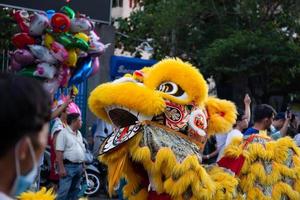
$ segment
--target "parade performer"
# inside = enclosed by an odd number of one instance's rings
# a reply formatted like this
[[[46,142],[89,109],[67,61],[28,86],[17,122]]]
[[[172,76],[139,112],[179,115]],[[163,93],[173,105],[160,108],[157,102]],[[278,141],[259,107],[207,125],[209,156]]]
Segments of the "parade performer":
[[[261,200],[295,200],[300,199],[300,153],[299,149],[291,137],[286,137],[274,141],[270,138],[265,131],[261,131],[258,133],[247,137],[234,139],[230,145],[225,150],[224,157],[218,162],[220,166],[226,167],[235,173],[239,179],[239,192],[238,199],[243,199],[252,200],[256,199]]]
[[[98,86],[91,94],[89,98],[89,107],[94,114],[117,127],[112,135],[105,140],[100,149],[100,158],[108,167],[108,177],[110,194],[123,176],[127,182],[123,190],[125,198],[130,200],[159,199],[235,199],[237,195],[237,189],[238,181],[231,171],[217,166],[206,166],[201,164],[203,146],[207,137],[213,134],[226,132],[230,130],[236,119],[236,110],[233,103],[213,97],[208,97],[208,87],[202,75],[190,64],[177,59],[164,59],[150,68],[145,68],[130,75],[126,75],[118,80]]]

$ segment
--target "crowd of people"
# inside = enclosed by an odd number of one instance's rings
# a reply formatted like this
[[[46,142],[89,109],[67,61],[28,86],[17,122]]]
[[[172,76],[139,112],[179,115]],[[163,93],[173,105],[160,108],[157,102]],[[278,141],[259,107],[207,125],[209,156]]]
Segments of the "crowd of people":
[[[231,131],[225,134],[219,134],[212,136],[208,139],[204,149],[203,156],[203,164],[209,164],[216,163],[223,157],[225,148],[228,146],[235,137],[240,137],[247,138],[253,134],[257,134],[261,131],[265,131],[269,137],[270,137],[274,140],[277,140],[282,137],[289,136],[293,138],[298,146],[300,146],[300,119],[288,110],[285,112],[278,112],[271,106],[267,104],[262,104],[254,106],[253,115],[253,123],[251,126],[251,99],[247,93],[244,99],[244,110],[238,109],[237,117],[236,122]]]
[[[84,144],[82,135],[79,131],[82,125],[82,121],[80,113],[75,113],[68,111],[69,104],[73,102],[73,98],[69,96],[58,102],[55,108],[51,110],[52,100],[37,81],[28,78],[12,75],[0,74],[0,108],[1,112],[0,117],[0,129],[5,133],[12,133],[10,134],[3,134],[4,139],[0,140],[1,149],[0,154],[0,200],[9,200],[19,195],[31,186],[34,182],[39,172],[39,164],[42,160],[44,150],[48,143],[51,145],[51,156],[52,166],[49,179],[58,185],[56,189],[57,193],[57,199],[77,199],[80,189],[80,180],[84,171],[85,165],[86,148]],[[249,95],[245,95],[244,102],[244,109],[238,109],[238,113],[236,122],[231,131],[226,134],[220,134],[208,138],[203,154],[203,164],[211,164],[216,162],[222,158],[224,150],[231,142],[236,137],[249,137],[262,131],[267,131],[267,134],[274,140],[287,136],[293,137],[297,145],[300,146],[300,126],[299,119],[289,111],[277,113],[270,105],[264,104],[255,106],[253,110],[253,124],[250,124],[251,118],[251,100]],[[100,145],[103,141],[112,131],[112,127],[101,120],[97,120],[92,130],[94,138],[94,155],[97,156]]]

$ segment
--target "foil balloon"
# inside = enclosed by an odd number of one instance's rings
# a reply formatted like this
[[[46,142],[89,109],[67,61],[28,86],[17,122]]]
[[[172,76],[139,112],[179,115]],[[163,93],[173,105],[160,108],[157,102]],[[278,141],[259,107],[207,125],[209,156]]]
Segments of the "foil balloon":
[[[60,68],[58,74],[59,75],[53,78],[54,79],[49,79],[46,81],[45,81],[43,85],[45,90],[49,92],[52,95],[56,92],[59,87],[61,82],[63,79],[62,68]]]
[[[84,51],[88,51],[89,47],[89,44],[83,40],[78,38],[76,38],[74,42],[75,43],[73,43],[69,46],[72,48],[78,48]]]
[[[88,53],[90,56],[94,56],[93,57],[102,55],[105,52],[106,48],[111,44],[105,45],[99,41],[94,41],[93,39],[90,43],[90,47],[88,51]]]
[[[69,86],[71,85],[75,85],[80,83],[87,79],[92,73],[93,72],[92,63],[92,58],[90,57],[88,57],[86,58],[78,64],[78,68],[74,73],[70,79],[69,82]]]
[[[34,71],[33,75],[37,77],[41,77],[49,79],[53,79],[56,72],[56,68],[52,65],[51,65],[48,63],[39,63],[37,66],[36,70]]]
[[[75,15],[74,9],[73,11],[70,7],[66,6],[64,6],[60,9],[60,13],[61,12],[65,14],[71,19],[72,19],[76,16]]]
[[[72,35],[68,33],[63,33],[58,35],[56,34],[54,35],[57,42],[58,42],[68,49],[78,48],[84,51],[87,51],[89,48],[89,44],[83,40],[79,38],[77,38]]]
[[[28,45],[36,44],[35,43],[35,39],[32,37],[27,33],[18,33],[14,35],[12,39],[12,42],[17,48],[22,49],[26,47]]]
[[[30,50],[33,54],[38,60],[38,61],[42,62],[46,62],[50,64],[54,64],[57,63],[57,60],[50,52],[46,47],[39,45],[29,45]]]
[[[15,61],[17,60],[11,59],[10,62],[10,69],[14,71],[18,71],[22,69],[22,65],[19,63]]]
[[[57,42],[53,42],[50,47],[50,51],[53,56],[58,60],[61,62],[64,62],[68,57],[68,53],[66,49],[65,49],[63,45],[62,45]]]
[[[90,36],[91,40],[95,40],[96,41],[100,40],[100,37],[94,32],[96,31],[90,31],[89,38]]]
[[[18,49],[11,53],[10,52],[11,60],[11,66],[12,70],[18,71],[19,70],[23,67],[27,65],[33,64],[35,60],[34,56],[31,53],[31,52],[25,49]]]
[[[69,17],[64,14],[60,13],[56,13],[52,16],[51,20],[51,24],[54,32],[59,33],[63,32],[67,32],[69,29],[71,24],[70,21]]]
[[[18,62],[23,65],[28,65],[33,64],[35,59],[31,52],[29,50],[25,49],[18,49],[14,51],[13,55],[13,59],[14,59]]]
[[[86,42],[90,41],[89,40],[89,36],[84,33],[80,32],[82,33],[78,33],[73,36],[76,38],[81,39]]]
[[[30,22],[29,33],[29,34],[33,36],[37,36],[42,35],[44,31],[49,25],[49,21],[47,15],[44,13],[39,13],[35,12],[31,18]]]
[[[108,44],[109,45],[104,45],[103,43],[99,41],[100,39],[100,38],[94,31],[90,31],[90,36],[89,34],[90,40],[90,46],[88,52],[89,55],[95,57],[95,56],[99,56],[103,54],[108,46],[110,45]]]
[[[50,93],[48,94],[52,94],[51,95],[55,93],[59,87],[61,79],[60,81],[59,77],[56,77],[56,78],[49,80],[48,80],[45,82],[43,84],[44,89]]]
[[[72,35],[71,35],[67,33],[61,33],[63,34],[55,35],[56,42],[57,41],[65,47],[68,48],[71,46],[72,42]]]
[[[68,51],[68,58],[64,63],[65,65],[71,67],[75,67],[77,62],[78,57],[77,56],[76,51],[73,49],[72,49]]]
[[[33,75],[35,70],[36,69],[32,66],[25,68],[18,72],[17,74],[22,76],[33,77],[35,76]]]
[[[47,10],[46,13],[48,20],[50,21],[53,15],[55,14],[55,10]]]
[[[44,44],[49,50],[51,48],[51,44],[55,41],[53,37],[48,33],[46,33],[44,39]]]
[[[74,33],[76,33],[83,32],[88,33],[92,30],[93,26],[91,22],[86,18],[75,18],[71,20],[71,24],[70,31]]]
[[[93,70],[90,76],[92,76],[96,74],[99,70],[100,66],[99,58],[98,57],[94,57],[96,58],[93,58],[92,62],[92,66]]]
[[[60,81],[60,86],[63,87],[67,87],[71,74],[70,73],[70,69],[69,67],[64,65],[61,69],[59,73],[61,74],[62,78],[61,83]]]
[[[76,49],[76,51],[78,58],[83,58],[88,56],[88,53],[85,52],[80,50],[81,49]]]
[[[29,31],[29,21],[28,23],[29,16],[28,12],[24,10],[20,10],[16,11],[16,12],[12,14],[12,16],[17,23],[22,32],[28,33]]]

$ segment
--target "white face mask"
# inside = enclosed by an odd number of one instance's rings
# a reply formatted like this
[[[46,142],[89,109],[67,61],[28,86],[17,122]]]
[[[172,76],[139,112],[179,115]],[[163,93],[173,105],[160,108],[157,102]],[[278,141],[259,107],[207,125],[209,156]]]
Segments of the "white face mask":
[[[11,195],[14,197],[16,197],[20,195],[21,193],[26,191],[33,183],[38,173],[38,167],[37,163],[35,159],[35,155],[32,144],[30,140],[26,140],[28,141],[30,153],[33,161],[33,167],[31,171],[25,175],[21,175],[20,165],[19,154],[18,156],[19,142],[17,145],[15,149],[15,156],[16,174],[17,176],[16,177],[11,191]]]

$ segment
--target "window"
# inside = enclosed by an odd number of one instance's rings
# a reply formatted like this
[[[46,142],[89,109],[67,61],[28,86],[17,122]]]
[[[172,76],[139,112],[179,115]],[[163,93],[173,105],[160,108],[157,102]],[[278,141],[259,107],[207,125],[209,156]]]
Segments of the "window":
[[[113,0],[112,6],[113,8],[116,7],[123,7],[123,0]]]

